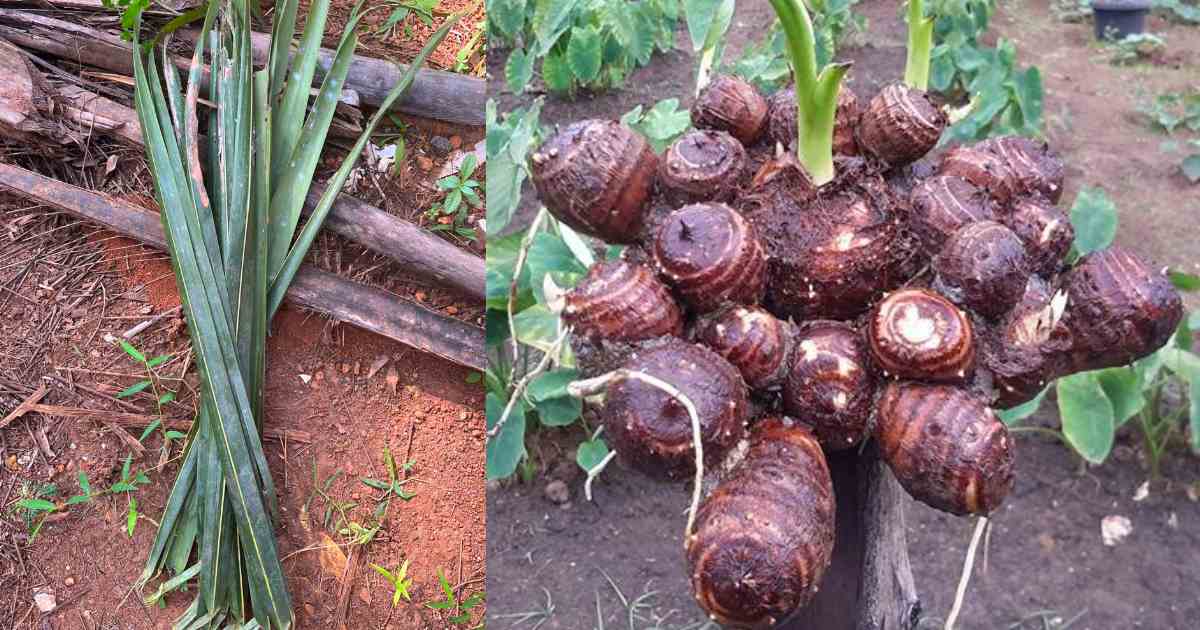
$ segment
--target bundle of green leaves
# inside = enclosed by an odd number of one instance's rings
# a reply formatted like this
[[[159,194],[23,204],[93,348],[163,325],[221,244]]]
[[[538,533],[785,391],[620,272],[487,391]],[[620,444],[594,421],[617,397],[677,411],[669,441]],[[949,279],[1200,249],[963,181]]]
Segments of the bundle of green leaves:
[[[392,104],[407,90],[419,68],[457,20],[453,16],[431,38],[367,125],[297,236],[301,213],[356,47],[361,4],[353,9],[315,100],[309,102],[330,1],[311,1],[302,39],[293,53],[298,1],[281,0],[275,5],[272,46],[265,69],[255,71],[251,58],[250,0],[224,0],[209,2],[185,83],[181,81],[166,44],[161,47],[161,66],[155,44],[134,46],[135,100],[165,232],[202,383],[198,417],[188,435],[180,471],[165,508],[139,587],[166,571],[171,574],[147,600],[156,601],[198,577],[197,598],[177,622],[177,627],[291,627],[295,620],[271,525],[278,516],[276,493],[261,442],[266,335],[269,322],[373,131]],[[216,108],[208,115],[207,164],[201,162],[198,104],[207,65],[212,72],[206,95]]]

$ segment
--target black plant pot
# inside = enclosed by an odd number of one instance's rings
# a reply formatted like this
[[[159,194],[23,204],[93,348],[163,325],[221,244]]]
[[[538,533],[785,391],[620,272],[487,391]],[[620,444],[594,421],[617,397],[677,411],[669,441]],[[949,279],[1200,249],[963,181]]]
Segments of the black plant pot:
[[[1095,37],[1099,40],[1120,40],[1130,35],[1144,33],[1145,19],[1152,5],[1151,0],[1094,0],[1092,4],[1095,29]]]

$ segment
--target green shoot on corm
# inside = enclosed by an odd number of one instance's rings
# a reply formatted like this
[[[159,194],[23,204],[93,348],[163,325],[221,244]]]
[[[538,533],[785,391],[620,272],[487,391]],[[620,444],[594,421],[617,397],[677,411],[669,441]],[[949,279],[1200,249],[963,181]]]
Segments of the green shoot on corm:
[[[835,178],[832,142],[837,100],[842,80],[851,64],[829,63],[818,75],[813,29],[811,19],[802,0],[771,0],[786,35],[797,97],[797,158],[816,186],[822,186]]]
[[[923,91],[928,90],[935,19],[931,16],[925,16],[924,0],[908,0],[908,33],[907,56],[905,74],[905,84],[911,88]]]

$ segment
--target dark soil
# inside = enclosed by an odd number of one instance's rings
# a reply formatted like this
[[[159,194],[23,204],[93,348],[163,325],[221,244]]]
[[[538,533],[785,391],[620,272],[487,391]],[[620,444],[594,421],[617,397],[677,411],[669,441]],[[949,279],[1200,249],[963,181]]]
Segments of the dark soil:
[[[1177,447],[1169,456],[1161,480],[1149,484],[1146,498],[1135,500],[1148,476],[1138,430],[1127,425],[1106,465],[1085,468],[1061,443],[1032,432],[1018,432],[1016,487],[994,518],[979,555],[957,628],[1062,628],[1104,630],[1120,628],[1191,629],[1200,617],[1200,566],[1188,560],[1200,544],[1200,460]],[[583,480],[571,450],[585,436],[582,428],[540,433],[530,446],[534,473],[526,480],[490,486],[488,496],[489,613],[495,628],[702,628],[706,622],[691,598],[684,576],[682,537],[690,486],[656,483],[622,465],[613,465],[594,483],[592,504],[583,499]],[[1040,65],[1045,83],[1047,136],[1069,166],[1063,206],[1068,208],[1080,186],[1103,185],[1122,213],[1118,240],[1159,262],[1193,270],[1200,257],[1194,218],[1200,210],[1196,187],[1187,185],[1157,136],[1137,115],[1138,89],[1151,93],[1184,89],[1195,79],[1200,30],[1151,19],[1148,29],[1167,34],[1174,65],[1110,66],[1090,39],[1091,24],[1063,24],[1052,18],[1046,0],[1002,5],[992,32],[1016,41],[1019,63]],[[905,504],[910,555],[925,617],[920,628],[940,628],[951,606],[974,521],[947,515],[910,500]],[[692,59],[682,51],[661,56],[632,77],[626,89],[565,102],[548,96],[542,121],[554,125],[588,117],[616,118],[635,106],[675,95],[690,103]],[[851,85],[859,95],[868,97],[903,73],[905,34],[894,3],[865,0],[855,8],[871,19],[864,45],[845,48],[839,56],[855,61]],[[766,2],[741,2],[732,31],[732,50],[761,35],[773,16]],[[1108,515],[1128,516],[1134,527],[1129,537],[1111,548],[1102,542],[1099,523]],[[547,486],[558,479],[567,483],[571,500],[559,506],[547,497]],[[1029,425],[1058,427],[1052,398]],[[529,100],[501,94],[502,110]],[[497,78],[497,59],[489,59],[490,75]]]
[[[470,371],[384,338],[286,305],[274,320],[269,342],[265,426],[301,432],[286,441],[268,439],[265,448],[279,495],[283,518],[275,529],[299,628],[334,627],[347,552],[358,559],[347,583],[347,629],[449,628],[448,616],[424,605],[441,597],[439,570],[463,598],[484,588],[483,388],[467,382]],[[164,610],[142,605],[143,594],[130,589],[141,571],[178,466],[180,442],[164,453],[159,433],[148,436],[141,455],[98,419],[29,413],[0,429],[0,628],[107,629],[166,628],[193,601],[191,592],[172,593]],[[155,414],[153,397],[139,393],[121,405],[111,397],[144,376],[106,337],[167,313],[133,340],[147,356],[173,355],[160,369],[164,386],[178,395],[163,411],[172,419],[191,420],[197,400],[198,382],[183,321],[172,311],[181,303],[166,255],[18,198],[0,194],[0,419],[43,384],[49,389],[41,403],[97,410]],[[406,125],[407,158],[399,167],[360,182],[352,193],[401,217],[429,224],[424,210],[440,197],[433,182],[443,162],[482,139],[482,129],[450,126],[436,121],[398,117]],[[0,159],[154,209],[150,179],[140,153],[96,137],[83,146],[63,147],[47,158],[36,147],[0,145]],[[400,265],[334,235],[321,234],[307,262],[479,325],[483,305],[407,274]],[[146,472],[151,482],[134,492],[141,516],[131,538],[125,534],[127,503],[124,497],[102,497],[51,516],[34,541],[17,502],[54,483],[58,502],[78,492],[77,473],[86,471],[95,489],[117,482],[123,462],[130,453],[132,470]],[[367,523],[381,494],[363,484],[362,478],[387,479],[383,449],[388,448],[399,463],[414,462],[404,489],[416,495],[409,501],[393,500],[383,529],[369,545],[349,551],[336,513],[326,519],[330,503],[313,490],[336,474],[326,493],[331,501],[355,503],[347,512],[349,520]],[[378,36],[360,53],[408,61],[420,47],[418,23],[412,40]],[[369,564],[395,568],[408,561],[411,601],[392,607],[392,588]],[[446,67],[477,24],[466,18],[436,56],[435,67]],[[55,594],[59,610],[41,616],[32,605],[36,590]],[[448,155],[431,150],[433,136],[443,136],[453,148]],[[317,179],[328,174],[341,158],[334,149]],[[330,24],[354,2],[337,0]],[[117,156],[115,172],[105,168],[108,156]],[[471,617],[480,623],[484,610],[476,608]],[[127,429],[135,440],[142,428]]]

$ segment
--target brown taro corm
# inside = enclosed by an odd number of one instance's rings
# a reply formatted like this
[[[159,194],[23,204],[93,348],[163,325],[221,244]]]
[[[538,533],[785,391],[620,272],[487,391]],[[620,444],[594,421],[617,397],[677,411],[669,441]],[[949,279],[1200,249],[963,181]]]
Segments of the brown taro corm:
[[[783,196],[755,211],[751,217],[765,243],[770,256],[767,302],[775,315],[803,319],[847,319],[859,315],[887,290],[899,285],[911,275],[906,264],[916,248],[909,244],[899,222],[899,210],[887,191],[878,190],[878,194],[863,194],[856,189],[820,196],[803,206],[791,203]]]
[[[768,134],[771,140],[788,149],[797,141],[797,107],[794,87],[790,85],[779,90],[768,99]],[[861,106],[854,92],[844,85],[839,91],[836,108],[833,138],[833,151],[835,155],[852,156],[858,155],[859,151],[855,134],[861,113]]]
[[[935,274],[934,288],[953,301],[985,317],[994,319],[1008,312],[1022,297],[1030,274],[1024,243],[1010,230],[1002,224],[991,221],[977,221],[960,228],[946,243],[938,255],[934,258],[932,268]]]
[[[844,322],[818,320],[802,324],[795,342],[796,346],[783,392],[783,405],[788,414],[809,423],[822,445],[830,451],[854,447],[868,434],[868,421],[873,410],[877,381],[871,367],[866,344],[858,330]]]
[[[1002,220],[1024,243],[1031,271],[1049,278],[1059,272],[1074,240],[1074,230],[1067,213],[1036,196],[1020,197],[1012,203],[1009,214]]]
[[[900,84],[892,84],[883,88],[864,108],[860,117],[857,130],[857,144],[860,149],[893,166],[900,166],[914,161],[925,155],[936,145],[948,123],[946,115],[929,98],[925,93]]]
[[[790,323],[778,319],[761,307],[749,306],[741,306],[726,309],[700,324],[696,337],[697,341],[721,355],[738,369],[749,386],[754,390],[768,389],[779,385],[787,374],[788,364],[794,345],[795,327]]]
[[[1002,205],[1006,205],[1022,188],[1017,175],[1003,159],[995,154],[975,146],[959,146],[948,151],[943,157],[939,171],[940,175],[951,175],[959,177],[988,192]]]
[[[634,352],[622,367],[659,378],[675,387],[695,405],[700,420],[705,467],[715,465],[743,434],[748,412],[748,390],[738,370],[719,355],[699,345],[668,337],[657,345]],[[680,478],[694,473],[693,429],[687,409],[679,400],[657,388],[638,380],[626,378],[609,386],[605,405],[601,412],[607,437],[622,458],[640,471],[658,478]]]
[[[729,201],[741,186],[747,166],[746,149],[731,135],[723,131],[703,130],[693,130],[685,134],[669,147],[660,160],[658,178],[665,199],[675,206],[705,201]]]
[[[911,496],[934,508],[959,515],[969,514],[986,515],[997,509],[1012,488],[1014,477],[1014,444],[1005,426],[983,400],[954,386],[901,382],[888,383],[878,403],[878,423],[875,429],[881,455],[900,483]]]
[[[565,295],[565,306],[562,312],[563,320],[583,336],[620,341],[634,341],[651,339],[666,335],[680,335],[683,330],[683,316],[668,288],[645,266],[620,260],[596,262],[589,270],[583,280]]]
[[[914,187],[910,195],[911,208],[909,225],[927,251],[938,252],[952,235],[965,225],[978,221],[998,219],[998,214],[994,203],[986,192],[961,178],[953,176],[934,176],[923,180]]]
[[[686,549],[691,588],[699,605],[717,622],[730,628],[771,628],[813,599],[831,560],[835,534],[835,504],[832,481],[824,455],[815,437],[806,427],[789,419],[768,418],[755,425],[745,457],[699,506],[694,535],[687,540]]]
[[[716,203],[687,205],[671,213],[661,224],[653,245],[653,255],[660,272],[685,303],[701,312],[711,311],[726,302],[745,304],[756,304],[763,295],[767,264],[766,254],[753,225],[727,205]]]
[[[1061,323],[1065,294],[1056,298],[1047,281],[1035,275],[1030,277],[1020,302],[994,326],[989,326],[982,336],[981,365],[989,371],[996,396],[994,407],[1005,409],[1030,401],[1054,379],[1065,374],[1071,345],[1071,334]]]
[[[1073,335],[1072,370],[1079,371],[1124,365],[1153,352],[1165,344],[1175,332],[1183,315],[1182,299],[1164,272],[1153,268],[1145,261],[1121,247],[1113,246],[1084,256],[1066,276],[1064,283],[1068,298],[1063,322]]]
[[[584,120],[570,125],[549,138],[531,157],[532,179],[541,201],[555,217],[579,231],[615,243],[629,243],[635,240],[643,223],[646,203],[654,183],[657,157],[645,139],[631,129],[617,122],[598,120]]]
[[[1015,136],[1005,136],[984,140],[975,146],[999,157],[1014,175],[1018,184],[1017,191],[1022,194],[1041,196],[1056,205],[1062,196],[1065,171],[1064,164],[1050,149],[1046,142]]]
[[[975,363],[976,341],[972,325],[967,315],[945,297],[927,289],[910,288],[895,291],[876,304],[868,319],[867,339],[875,362],[887,375],[902,378],[949,382],[964,382],[973,372]]]
[[[766,100],[753,85],[738,77],[730,75],[719,75],[714,78],[698,96],[691,109],[691,121],[696,128],[726,131],[747,146],[754,144],[765,130],[768,110]]]

